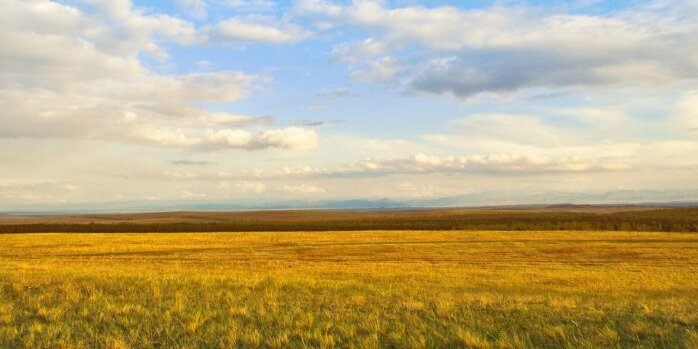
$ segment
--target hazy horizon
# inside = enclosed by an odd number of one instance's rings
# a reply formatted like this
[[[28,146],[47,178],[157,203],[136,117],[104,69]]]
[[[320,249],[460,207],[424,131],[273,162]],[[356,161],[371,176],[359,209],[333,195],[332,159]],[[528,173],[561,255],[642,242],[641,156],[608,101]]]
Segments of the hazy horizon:
[[[6,0],[0,18],[0,211],[47,207],[68,208],[87,203],[172,203],[183,206],[204,203],[274,204],[298,200],[308,202],[390,199],[401,202],[424,202],[469,194],[475,205],[535,202],[548,195],[550,204],[585,199],[621,191],[637,194],[628,202],[698,200],[698,5],[693,1],[469,1],[180,0],[176,1]]]

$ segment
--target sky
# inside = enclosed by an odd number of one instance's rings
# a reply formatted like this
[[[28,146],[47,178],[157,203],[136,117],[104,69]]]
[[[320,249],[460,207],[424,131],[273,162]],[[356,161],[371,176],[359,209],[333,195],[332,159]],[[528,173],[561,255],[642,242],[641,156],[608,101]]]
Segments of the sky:
[[[531,194],[607,192],[621,190],[698,190],[698,2],[692,0],[622,1],[582,0],[578,1],[250,0],[4,0],[0,18],[0,209],[8,210],[35,205],[122,202],[282,202],[286,200],[417,199],[492,192]]]

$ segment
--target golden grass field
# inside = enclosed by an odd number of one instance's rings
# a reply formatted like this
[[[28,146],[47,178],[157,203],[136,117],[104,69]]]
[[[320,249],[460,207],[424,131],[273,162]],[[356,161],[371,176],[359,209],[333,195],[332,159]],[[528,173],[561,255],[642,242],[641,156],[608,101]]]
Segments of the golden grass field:
[[[677,233],[589,232],[545,232],[377,231],[373,232],[137,234],[0,234],[0,348],[220,348],[243,347],[282,348],[615,348],[698,348],[698,235]]]

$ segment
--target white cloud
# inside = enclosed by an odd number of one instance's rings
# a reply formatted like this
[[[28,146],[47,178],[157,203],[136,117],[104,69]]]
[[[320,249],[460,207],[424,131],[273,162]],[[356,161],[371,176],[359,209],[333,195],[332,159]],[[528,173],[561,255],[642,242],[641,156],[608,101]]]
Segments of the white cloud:
[[[408,158],[396,159],[369,159],[352,164],[348,167],[338,172],[340,174],[363,174],[367,175],[437,173],[469,172],[474,173],[524,173],[571,172],[602,171],[622,169],[626,168],[625,164],[603,163],[593,159],[584,159],[575,157],[553,158],[536,155],[524,155],[496,154],[461,156],[439,156],[424,154],[416,154]]]
[[[212,33],[215,41],[250,42],[260,42],[274,44],[279,44],[292,43],[307,39],[312,36],[312,32],[306,30],[298,25],[287,23],[280,23],[276,21],[262,20],[256,20],[253,18],[231,18],[218,23]]]
[[[80,187],[71,183],[67,183],[63,185],[62,184],[61,188],[66,190],[69,191],[75,191],[80,189]]]
[[[192,172],[170,171],[165,171],[155,176],[159,179],[170,181],[182,181],[197,180],[201,178],[200,175]]]
[[[272,147],[295,150],[305,150],[312,149],[317,145],[318,137],[315,131],[294,127],[283,129],[266,131],[255,134],[244,130],[232,129],[226,129],[214,131],[209,131],[204,138],[200,140],[200,144],[206,147],[226,147],[253,150]]]
[[[0,38],[2,42],[0,80],[0,138],[60,138],[89,139],[162,146],[216,149],[232,148],[249,150],[270,148],[289,149],[312,149],[317,143],[317,133],[297,127],[254,132],[237,129],[244,126],[268,124],[273,120],[269,117],[255,117],[210,111],[200,106],[201,102],[222,103],[237,101],[258,84],[267,81],[268,77],[251,75],[235,71],[221,71],[160,76],[139,62],[138,54],[148,53],[161,58],[165,56],[160,44],[163,39],[181,43],[189,43],[198,40],[196,30],[190,23],[165,15],[148,13],[132,6],[129,0],[106,2],[90,1],[92,12],[48,1],[9,1],[0,15]]]
[[[609,156],[590,150],[578,149],[583,155],[578,156],[562,155],[548,155],[532,152],[528,154],[518,154],[496,153],[454,156],[442,156],[419,153],[403,158],[368,158],[363,160],[341,164],[330,168],[305,166],[247,171],[235,174],[231,173],[185,173],[168,171],[159,175],[171,180],[185,181],[194,180],[220,180],[234,178],[262,178],[266,179],[283,178],[339,178],[368,177],[392,175],[414,175],[444,173],[476,174],[480,173],[497,174],[517,174],[521,175],[551,173],[581,173],[626,170],[638,165],[630,160],[635,153],[652,147],[661,149],[662,154],[671,152],[684,154],[693,150],[698,143],[679,143],[674,144],[660,143],[652,145],[626,145],[631,148],[612,154],[612,147],[605,150]]]
[[[317,186],[310,184],[301,184],[299,185],[284,185],[282,188],[285,192],[298,195],[313,195],[322,194],[326,193],[326,190]]]
[[[491,114],[475,114],[466,118],[455,120],[454,123],[457,128],[464,133],[466,137],[478,139],[488,138],[521,144],[548,145],[554,145],[559,144],[563,141],[570,141],[568,132],[563,132],[560,128],[552,127],[537,117],[525,115]]]
[[[244,115],[238,115],[226,113],[219,113],[216,112],[212,113],[208,113],[204,116],[196,118],[196,123],[200,125],[213,125],[233,127],[240,127],[252,125],[266,125],[273,124],[275,118],[268,116],[256,117],[252,117]]]
[[[207,16],[207,4],[205,0],[177,0],[178,6],[186,11],[190,17],[197,19],[205,19]]]
[[[219,187],[223,189],[233,189],[237,192],[245,194],[259,194],[263,193],[268,189],[264,183],[257,181],[251,181],[243,180],[241,181],[237,181],[232,183],[227,181],[219,182]]]
[[[357,43],[342,43],[334,46],[331,52],[331,56],[334,61],[349,63],[356,63],[364,61],[373,57],[378,56],[387,52],[387,48],[385,44],[373,38],[369,38]]]
[[[210,61],[206,60],[197,60],[195,64],[197,68],[201,70],[205,70],[211,68],[213,65]]]
[[[266,191],[266,187],[262,182],[254,181],[240,181],[235,183],[235,187],[239,190],[244,193],[254,193],[258,194],[262,193]]]
[[[318,137],[316,131],[295,127],[290,127],[284,129],[264,131],[260,133],[254,134],[244,130],[228,129],[213,131],[209,131],[204,138],[199,141],[202,146],[209,147],[227,147],[251,150],[268,148],[270,147],[293,150],[309,150],[315,148],[318,142]]]
[[[151,14],[133,6],[131,0],[117,0],[111,1],[85,0],[94,7],[94,12],[90,15],[83,13],[81,16],[85,25],[81,33],[85,35],[84,39],[97,45],[99,50],[118,55],[131,54],[138,52],[144,52],[158,58],[166,58],[167,54],[153,38],[160,38],[182,44],[189,44],[202,40],[195,26],[191,23],[171,16],[160,14]]]
[[[62,202],[74,195],[80,190],[80,187],[72,183],[52,180],[28,179],[0,178],[0,201],[4,200],[15,203],[20,202],[30,203],[37,202],[45,203],[50,202]]]
[[[348,97],[352,95],[348,88],[339,86],[341,87],[337,87],[329,88],[321,90],[316,93],[316,97],[323,99],[340,99]]]
[[[267,11],[276,8],[277,4],[273,1],[267,0],[218,0],[224,6],[237,9],[237,10],[260,11]]]
[[[695,135],[698,135],[698,92],[694,91],[683,94],[676,107],[675,125],[679,132],[689,132]]]
[[[555,88],[644,86],[653,88],[657,85],[698,78],[698,22],[692,19],[698,14],[695,6],[689,6],[687,1],[663,1],[602,14],[565,14],[558,11],[524,6],[511,7],[496,5],[487,8],[467,9],[444,6],[433,7],[413,6],[388,9],[382,1],[359,0],[347,5],[337,5],[322,1],[304,1],[298,6],[304,13],[363,28],[368,32],[372,41],[392,50],[391,56],[410,54],[413,64],[402,72],[404,76],[384,75],[384,79],[408,79],[407,90],[414,93],[449,95],[464,99],[478,95],[508,94],[527,89]],[[338,57],[350,47],[346,45],[335,48]],[[356,52],[363,51],[360,44]]]
[[[341,15],[344,11],[343,7],[324,0],[297,0],[295,4],[296,10],[302,13],[319,14],[335,17]]]
[[[205,193],[196,193],[191,191],[183,190],[181,191],[180,192],[180,198],[184,199],[188,199],[199,198],[199,199],[207,197],[207,194]]]
[[[318,144],[319,138],[314,130],[309,130],[297,127],[290,127],[283,129],[266,131],[261,134],[258,142],[281,148],[299,150],[306,150],[315,148]]]
[[[400,70],[400,64],[397,59],[385,56],[387,57],[382,57],[372,60],[351,72],[351,77],[355,79],[369,82],[390,83],[397,75]]]
[[[262,197],[323,194],[327,189],[334,196],[353,197],[358,186],[367,196],[383,197],[398,192],[410,197],[425,197],[493,187],[518,190],[522,182],[533,188],[569,188],[581,183],[587,188],[695,186],[698,122],[696,92],[692,92],[698,65],[696,10],[675,0],[654,2],[654,14],[641,4],[621,10],[572,12],[504,2],[477,10],[442,6],[403,6],[411,1],[298,1],[295,7],[264,0],[179,0],[190,12],[187,17],[158,13],[156,8],[142,8],[127,0],[97,1],[6,0],[0,13],[0,161],[4,176],[31,178],[44,174],[52,181],[0,182],[0,203],[10,208],[16,202],[57,202],[68,199],[85,201],[116,197],[126,200],[148,197],[175,199],[205,195],[211,200],[236,196]],[[361,132],[375,134],[398,127],[401,139],[372,139],[350,133],[372,117],[371,108],[326,102],[323,110],[300,116],[286,103],[306,105],[315,97],[332,99],[352,95],[344,86],[319,90],[317,86],[337,86],[341,81],[310,81],[323,67],[294,63],[301,54],[310,59],[329,46],[331,61],[344,65],[352,78],[399,87],[420,95],[451,95],[473,103],[453,105],[428,102],[396,106],[393,115]],[[274,114],[242,115],[233,110],[256,110],[279,95],[274,92],[242,104],[236,102],[270,85],[270,76],[220,69],[237,63],[217,61],[222,56],[212,48],[170,62],[167,51],[172,45],[223,45],[228,53],[242,56],[260,72],[283,72],[282,86],[305,86],[270,107]],[[260,67],[277,59],[254,61],[254,55],[271,52],[249,44],[249,53],[228,49],[249,43],[290,44],[313,38],[323,40],[316,45],[297,45],[288,66]],[[319,134],[309,128],[337,118],[347,119],[345,126],[329,129],[320,150],[311,153],[275,150],[304,150],[318,148]],[[520,91],[559,96],[555,99],[516,99],[509,96]],[[207,13],[213,19],[205,24],[185,18],[202,19]],[[354,85],[363,97],[373,90]],[[430,118],[423,126],[414,120],[420,115]],[[495,102],[472,97],[497,95]],[[227,150],[269,150],[253,153]],[[447,116],[459,119],[441,124]]]
[[[265,0],[177,0],[177,4],[181,9],[185,11],[188,16],[195,19],[202,20],[206,19],[209,11],[220,11],[226,9],[233,9],[239,12],[261,12],[274,10],[276,7],[276,2]]]
[[[400,182],[394,186],[395,190],[395,196],[398,197],[426,198],[432,197],[436,197],[441,195],[445,195],[452,194],[440,187],[428,183],[424,183],[420,182],[419,183],[409,182]]]
[[[256,150],[271,148],[291,150],[313,150],[317,145],[319,137],[315,131],[296,127],[256,132],[239,129],[220,128],[207,130],[203,133],[194,131],[187,133],[181,129],[170,129],[159,127],[138,125],[138,128],[133,128],[130,135],[133,141],[139,141],[155,145],[164,146],[186,147],[208,151],[212,150],[229,149]]]
[[[184,147],[196,145],[200,143],[200,140],[186,135],[182,129],[165,129],[155,126],[149,126],[139,125],[130,131],[133,139],[162,146],[173,146]]]

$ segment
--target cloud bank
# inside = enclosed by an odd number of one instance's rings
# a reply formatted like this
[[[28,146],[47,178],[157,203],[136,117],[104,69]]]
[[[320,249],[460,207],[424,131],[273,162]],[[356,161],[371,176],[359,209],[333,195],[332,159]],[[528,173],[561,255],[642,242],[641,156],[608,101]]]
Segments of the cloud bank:
[[[243,116],[201,108],[201,103],[228,103],[238,101],[258,85],[267,82],[269,77],[234,71],[223,71],[162,75],[143,64],[139,56],[145,54],[157,59],[167,59],[167,53],[162,47],[163,42],[187,45],[201,40],[201,31],[187,21],[166,15],[148,13],[135,7],[128,1],[88,1],[81,8],[53,2],[39,0],[21,1],[9,0],[0,16],[0,37],[3,47],[0,53],[0,108],[4,109],[0,117],[0,138],[88,139],[161,146],[190,147],[198,149],[235,149],[252,150],[274,148],[297,150],[315,148],[318,137],[314,131],[295,127],[256,131],[241,130],[245,126],[267,124],[272,120],[266,117]],[[251,40],[266,41],[262,36],[257,36],[244,25],[237,25],[238,30],[247,30]]]
[[[446,6],[431,7],[413,6],[389,8],[382,1],[360,0],[345,4],[314,0],[298,1],[298,10],[312,17],[326,18],[350,26],[361,28],[371,36],[361,42],[350,42],[336,45],[332,55],[334,60],[358,66],[353,74],[356,79],[374,81],[401,80],[407,92],[419,94],[449,95],[463,100],[480,95],[511,94],[522,90],[596,87],[615,88],[668,84],[698,77],[698,25],[695,20],[698,10],[687,1],[652,2],[603,14],[570,13],[530,6],[498,5],[483,8],[465,9]],[[393,68],[403,59],[406,65],[400,75]]]

